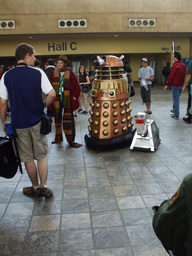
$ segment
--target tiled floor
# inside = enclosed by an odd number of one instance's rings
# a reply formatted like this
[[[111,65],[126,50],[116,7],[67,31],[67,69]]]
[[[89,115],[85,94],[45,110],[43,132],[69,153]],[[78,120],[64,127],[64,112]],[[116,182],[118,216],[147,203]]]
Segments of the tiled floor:
[[[124,256],[163,256],[167,255],[154,234],[151,225],[152,215],[151,206],[158,204],[171,195],[176,189],[182,178],[192,170],[191,144],[192,140],[192,126],[184,123],[181,119],[176,121],[170,117],[170,111],[172,104],[171,91],[165,92],[160,88],[154,88],[152,92],[152,116],[155,120],[160,130],[161,144],[155,153],[131,152],[128,147],[112,151],[98,152],[87,149],[85,145],[79,149],[70,149],[64,141],[61,145],[50,145],[55,133],[49,135],[49,172],[48,185],[54,190],[54,198],[50,200],[28,198],[23,195],[22,190],[23,186],[30,184],[26,173],[21,176],[19,172],[12,180],[0,179],[0,255],[21,256]],[[88,116],[79,114],[76,120],[77,134],[77,141],[82,142],[87,129],[87,122]],[[144,110],[138,91],[136,96],[132,100],[133,115]],[[187,95],[183,94],[181,98],[181,118],[185,113]]]

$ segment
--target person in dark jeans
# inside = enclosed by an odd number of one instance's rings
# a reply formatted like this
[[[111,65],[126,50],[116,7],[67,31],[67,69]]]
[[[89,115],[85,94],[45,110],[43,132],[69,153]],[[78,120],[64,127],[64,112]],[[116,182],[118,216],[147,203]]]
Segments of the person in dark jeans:
[[[186,67],[185,64],[182,63],[181,59],[181,55],[180,53],[175,51],[174,54],[174,63],[172,66],[171,70],[167,83],[164,88],[166,90],[170,87],[172,87],[173,105],[173,111],[174,113],[170,116],[173,118],[177,120],[179,119],[179,111],[180,97],[184,83],[186,71]]]

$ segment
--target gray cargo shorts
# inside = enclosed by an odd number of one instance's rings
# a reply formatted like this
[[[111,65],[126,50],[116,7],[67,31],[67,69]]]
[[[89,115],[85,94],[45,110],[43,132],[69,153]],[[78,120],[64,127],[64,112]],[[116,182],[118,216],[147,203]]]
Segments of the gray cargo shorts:
[[[21,161],[24,162],[29,162],[33,160],[33,159],[38,160],[42,159],[42,158],[46,157],[46,156],[48,152],[48,143],[47,136],[40,133],[40,128],[41,122],[40,122],[35,125],[31,127],[27,128],[20,129],[16,129],[17,135],[18,135],[17,140],[17,144],[20,157]]]

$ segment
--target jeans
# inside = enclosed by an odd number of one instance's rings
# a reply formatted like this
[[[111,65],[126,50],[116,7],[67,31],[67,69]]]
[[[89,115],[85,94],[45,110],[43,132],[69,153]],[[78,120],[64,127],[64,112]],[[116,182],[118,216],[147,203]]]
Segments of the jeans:
[[[180,99],[180,95],[182,91],[182,87],[180,86],[172,86],[172,90],[173,102],[173,109],[176,117],[179,117],[179,107]]]

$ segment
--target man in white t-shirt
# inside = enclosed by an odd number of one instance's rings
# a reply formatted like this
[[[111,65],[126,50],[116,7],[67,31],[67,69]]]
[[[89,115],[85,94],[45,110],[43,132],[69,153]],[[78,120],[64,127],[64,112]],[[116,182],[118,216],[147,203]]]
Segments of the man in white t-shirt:
[[[46,157],[48,152],[47,136],[40,133],[41,118],[44,114],[44,106],[42,98],[42,92],[47,95],[45,104],[47,106],[53,102],[55,98],[55,92],[46,75],[41,69],[31,67],[34,63],[35,59],[34,50],[32,46],[23,43],[18,45],[15,54],[17,63],[16,67],[11,69],[3,75],[0,84],[0,115],[3,129],[6,133],[5,127],[6,113],[8,98],[10,102],[11,121],[13,127],[16,131],[17,135],[17,143],[21,161],[25,163],[25,167],[33,186],[23,188],[23,193],[28,196],[40,196],[51,197],[54,193],[46,186],[48,171],[48,162]],[[37,160],[37,167],[36,165],[34,160]]]
[[[146,106],[146,111],[144,111],[148,114],[152,114],[151,107],[151,88],[152,82],[154,79],[154,71],[149,65],[148,67],[148,62],[147,58],[142,58],[142,66],[139,70],[138,75],[138,79],[140,80],[141,90],[141,97]]]

